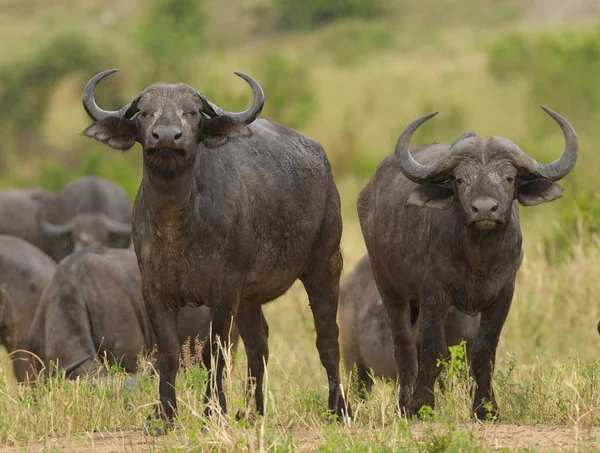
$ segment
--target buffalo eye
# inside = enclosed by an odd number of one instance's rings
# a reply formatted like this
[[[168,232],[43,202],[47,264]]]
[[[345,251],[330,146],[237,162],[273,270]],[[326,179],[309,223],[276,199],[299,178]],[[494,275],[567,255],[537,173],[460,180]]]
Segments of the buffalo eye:
[[[190,116],[193,118],[194,118],[198,116],[199,112],[194,110],[195,111],[191,111],[184,114]]]
[[[456,183],[460,185],[460,184],[464,184],[462,183],[464,182],[462,178],[456,178]]]
[[[514,182],[514,178],[509,176],[509,177],[506,178],[506,180],[508,183],[512,183]]]
[[[149,115],[149,113],[145,111],[141,111],[143,112],[140,112],[140,117],[143,118],[147,118]]]

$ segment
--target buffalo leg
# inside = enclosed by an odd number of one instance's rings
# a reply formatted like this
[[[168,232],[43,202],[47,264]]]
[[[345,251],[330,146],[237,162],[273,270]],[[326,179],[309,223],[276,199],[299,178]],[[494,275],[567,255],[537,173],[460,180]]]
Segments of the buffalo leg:
[[[268,347],[268,325],[262,311],[261,307],[241,310],[237,313],[236,323],[246,350],[248,365],[248,378],[246,394],[246,403],[249,407],[253,388],[254,386],[254,393],[256,409],[259,415],[264,415],[263,386],[263,380],[265,368],[268,361],[269,350]]]
[[[508,287],[504,288],[497,299],[482,315],[479,331],[473,347],[471,368],[475,383],[475,393],[473,403],[473,412],[477,418],[484,420],[489,416],[497,417],[498,411],[492,386],[492,377],[494,369],[497,347],[501,331],[509,311],[514,291],[514,283]]]
[[[417,415],[422,406],[435,407],[434,390],[436,381],[441,371],[437,364],[438,359],[444,359],[447,355],[447,350],[444,331],[444,327],[448,304],[443,296],[443,290],[433,283],[423,283],[426,289],[421,300],[419,327],[422,338],[418,373],[414,391],[410,404],[410,415]]]
[[[225,364],[225,360],[223,352],[228,350],[229,340],[233,317],[236,315],[238,304],[238,295],[236,290],[230,287],[223,290],[219,301],[210,305],[212,322],[211,327],[210,340],[205,343],[203,350],[203,361],[209,370],[208,375],[208,380],[204,398],[205,408],[204,415],[209,418],[212,414],[212,408],[210,403],[212,399],[212,395],[216,394],[219,404],[220,409],[224,415],[227,413],[227,408],[225,394],[223,390],[223,376]]]
[[[387,289],[383,286],[378,285],[384,307],[386,311],[393,344],[394,357],[398,373],[399,383],[399,408],[402,412],[406,412],[412,395],[412,387],[417,374],[417,351],[411,323],[411,307],[409,298],[399,298],[391,289]]]
[[[160,402],[156,408],[156,416],[166,422],[165,426],[151,430],[148,422],[145,428],[152,434],[158,435],[163,433],[165,427],[170,427],[174,418],[177,414],[177,410],[175,386],[176,376],[179,368],[180,346],[177,328],[177,320],[179,308],[177,303],[166,303],[167,298],[157,297],[144,290],[143,296],[146,309],[155,335],[158,352],[156,365],[159,376],[159,396]]]
[[[373,381],[370,371],[368,367],[361,363],[356,364],[357,370],[356,368],[357,385],[360,398],[366,399],[370,392],[372,387]]]
[[[341,418],[346,415],[351,416],[350,407],[346,405],[341,392],[339,367],[340,355],[338,338],[339,332],[336,320],[338,304],[339,288],[339,282],[342,266],[341,250],[337,249],[329,259],[314,265],[308,273],[300,278],[308,295],[316,329],[316,343],[321,362],[327,373],[329,388],[328,409],[334,414]]]

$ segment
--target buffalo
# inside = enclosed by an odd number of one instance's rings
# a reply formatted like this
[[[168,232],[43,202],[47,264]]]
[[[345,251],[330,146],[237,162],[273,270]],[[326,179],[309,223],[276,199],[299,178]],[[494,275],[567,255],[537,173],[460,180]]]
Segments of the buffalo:
[[[34,245],[41,250],[45,251],[46,240],[39,227],[38,222],[38,214],[46,202],[51,199],[53,195],[40,189],[11,189],[0,192],[0,234],[4,234],[19,237]]]
[[[340,389],[338,329],[336,319],[342,259],[340,248],[342,225],[339,195],[326,154],[318,142],[290,128],[258,117],[264,105],[264,94],[259,84],[248,75],[236,73],[250,85],[254,96],[251,106],[243,112],[233,113],[221,110],[188,84],[153,84],[118,111],[104,111],[96,105],[93,93],[98,82],[116,70],[108,70],[93,76],[83,91],[84,108],[94,122],[83,134],[116,149],[128,150],[137,140],[143,147],[143,178],[134,204],[133,223],[133,241],[141,271],[143,296],[151,322],[157,334],[160,405],[157,409],[164,422],[153,432],[162,433],[176,414],[175,380],[180,346],[177,334],[177,319],[181,306],[208,304],[212,318],[212,335],[203,352],[206,364],[212,355],[215,365],[211,367],[204,400],[208,404],[214,389],[222,413],[227,412],[222,383],[224,361],[218,347],[227,344],[227,334],[233,319],[238,328],[248,355],[248,396],[254,388],[256,410],[261,415],[264,410],[262,385],[265,365],[268,359],[268,328],[261,306],[285,293],[295,280],[301,279],[308,295],[316,329],[316,343],[329,383],[328,409],[337,417],[349,412]],[[206,404],[205,416],[212,414],[211,405]]]
[[[25,382],[29,356],[23,350],[27,349],[30,328],[44,290],[54,275],[56,268],[56,263],[49,257],[36,247],[23,239],[8,235],[0,235],[0,343],[11,353],[15,378],[20,382]]]
[[[436,143],[409,150],[410,139],[419,126],[437,114],[431,113],[415,120],[406,127],[397,141],[395,152],[381,161],[372,180],[361,191],[357,204],[359,219],[372,265],[374,277],[388,317],[400,383],[399,406],[410,414],[417,414],[422,405],[434,408],[434,385],[440,371],[435,362],[445,354],[444,323],[449,305],[468,315],[481,314],[480,328],[473,346],[471,368],[475,383],[473,410],[476,418],[497,417],[498,410],[492,387],[492,378],[498,341],[512,301],[516,276],[522,260],[522,239],[518,215],[518,203],[528,207],[560,198],[563,189],[554,182],[566,177],[576,164],[579,145],[574,129],[560,114],[541,106],[561,128],[565,139],[565,148],[560,158],[549,164],[540,164],[511,141],[500,137],[482,138],[473,133],[465,133],[451,145]],[[411,300],[418,304],[423,327],[420,360],[417,368],[417,348],[412,335],[410,316]]]
[[[108,365],[119,365],[125,372],[137,372],[138,356],[153,350],[155,343],[155,336],[142,299],[141,280],[135,253],[132,249],[117,249],[94,245],[77,251],[61,261],[41,300],[30,330],[28,350],[40,357],[47,369],[50,361],[61,365],[71,378],[86,374],[95,374],[104,370],[102,363],[106,358]],[[191,339],[191,354],[194,354],[193,344],[204,341],[209,330],[210,314],[206,307],[187,307],[182,310],[181,322],[178,327],[178,334],[181,342]],[[35,375],[41,370],[39,365],[33,371]],[[236,333],[233,338],[236,344]]]
[[[58,262],[76,249],[94,244],[100,244],[116,248],[128,248],[131,241],[131,204],[125,192],[118,185],[95,176],[89,176],[70,182],[60,192],[44,203],[38,214],[38,223],[44,242],[42,249]]]
[[[346,372],[350,375],[356,365],[356,376],[361,395],[365,395],[362,390],[369,392],[373,382],[372,376],[397,380],[398,372],[394,358],[392,340],[385,310],[374,280],[370,261],[367,254],[359,261],[354,270],[343,278],[340,287],[339,310],[340,345]],[[466,357],[470,362],[470,353],[479,327],[480,315],[475,316],[465,315],[452,306],[448,310],[445,323],[444,334],[447,346],[459,345],[462,340],[466,340]],[[411,320],[418,345],[421,329],[417,330],[418,322],[418,307],[411,306]]]

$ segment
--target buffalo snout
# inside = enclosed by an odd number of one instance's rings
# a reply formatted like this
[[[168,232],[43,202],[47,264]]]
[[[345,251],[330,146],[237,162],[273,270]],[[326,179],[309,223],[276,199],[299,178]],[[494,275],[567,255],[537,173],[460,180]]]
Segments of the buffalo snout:
[[[179,148],[183,146],[183,134],[181,128],[175,125],[156,125],[151,132],[151,141],[150,146],[153,147]]]

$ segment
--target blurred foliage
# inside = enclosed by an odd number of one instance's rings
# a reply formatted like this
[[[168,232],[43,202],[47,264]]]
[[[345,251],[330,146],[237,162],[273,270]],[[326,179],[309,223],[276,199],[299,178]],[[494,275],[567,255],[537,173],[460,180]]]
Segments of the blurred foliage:
[[[318,108],[316,96],[311,84],[311,78],[306,65],[275,53],[269,53],[259,60],[256,66],[257,77],[265,93],[265,105],[263,117],[279,122],[293,128],[300,128],[305,125]]]
[[[361,62],[383,50],[389,50],[394,47],[395,37],[394,31],[389,25],[378,22],[367,22],[354,20],[350,21],[341,22],[330,27],[324,35],[320,38],[321,47],[333,60],[337,64],[341,66],[349,66]]]
[[[360,17],[369,18],[381,16],[384,12],[384,0],[274,0],[278,15],[278,23],[281,28],[309,29],[341,19],[352,17]]]
[[[531,98],[536,103],[545,103],[579,125],[587,126],[597,122],[598,108],[600,104],[600,85],[597,80],[600,69],[600,26],[533,32],[525,32],[511,33],[493,41],[488,48],[489,70],[501,82],[509,83],[517,79],[526,80]],[[542,120],[547,129],[554,126],[536,111],[533,119],[539,125]]]
[[[153,0],[145,5],[145,13],[138,27],[137,34],[138,42],[144,54],[147,65],[145,79],[141,85],[148,85],[157,80],[169,81],[167,80],[177,81],[189,75],[190,67],[190,55],[201,53],[204,42],[204,32],[207,20],[203,0]]]
[[[24,152],[23,145],[35,146],[35,140],[30,139],[38,134],[54,90],[64,77],[74,72],[86,71],[86,75],[90,72],[105,67],[111,49],[104,43],[90,37],[77,28],[59,31],[38,42],[33,46],[29,43],[13,53],[14,57],[10,57],[2,61],[0,68],[0,128],[4,141],[14,141]]]
[[[600,85],[597,81],[600,70],[600,26],[509,33],[492,41],[488,48],[488,63],[490,72],[502,83],[525,82],[529,97],[532,101],[526,109],[527,121],[530,131],[530,138],[525,141],[525,149],[541,149],[543,156],[556,147],[551,145],[548,137],[560,133],[558,127],[537,106],[544,103],[568,118],[582,137],[589,136],[600,139],[596,125],[600,118]],[[565,192],[566,202],[558,203],[555,221],[559,227],[545,240],[548,257],[560,258],[571,254],[574,236],[586,240],[600,231],[600,194],[586,182],[578,184],[576,179],[570,178]],[[587,176],[578,167],[576,174]]]

